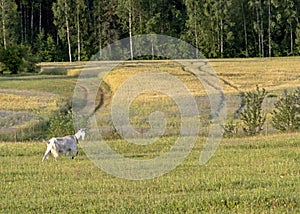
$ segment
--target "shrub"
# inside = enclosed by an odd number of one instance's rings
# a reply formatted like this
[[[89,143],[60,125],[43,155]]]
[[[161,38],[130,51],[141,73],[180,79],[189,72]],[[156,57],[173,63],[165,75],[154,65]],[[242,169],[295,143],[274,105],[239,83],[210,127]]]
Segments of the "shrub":
[[[11,72],[11,74],[16,74],[20,71],[25,72],[34,72],[36,67],[37,60],[35,60],[35,59],[31,53],[31,49],[23,45],[10,45],[12,46],[8,46],[5,50],[4,47],[0,48],[0,61],[2,65],[1,67],[5,66],[3,70],[7,70]]]
[[[64,107],[60,110],[60,111],[50,118],[49,122],[48,135],[49,138],[57,136],[60,136],[73,135],[77,130],[74,129],[82,128],[86,128],[87,124],[88,118],[84,118],[83,116],[78,115],[74,118],[76,118],[76,124],[74,124],[73,118],[73,114],[71,106],[71,103],[69,103]],[[78,126],[79,127],[74,127],[74,126]]]
[[[50,118],[49,123],[49,128],[48,132],[49,132],[48,136],[49,138],[57,136],[63,136],[67,135],[74,134],[74,129],[72,117],[72,111],[70,110],[66,110],[68,111],[63,111],[56,114],[54,117]]]
[[[257,85],[256,90],[257,91],[250,92],[246,92],[244,97],[245,107],[242,112],[241,115],[241,119],[243,123],[243,129],[246,134],[251,136],[257,134],[263,130],[263,126],[265,122],[266,118],[266,115],[262,113],[262,104],[264,100],[268,93],[264,88],[260,90],[260,89]]]
[[[226,137],[228,137],[229,138],[234,136],[237,135],[238,130],[238,126],[236,123],[235,125],[233,121],[230,121],[223,127],[224,131],[223,136]]]
[[[272,113],[273,117],[272,118],[272,123],[274,127],[278,130],[283,131],[292,131],[296,130],[300,128],[300,89],[299,87],[296,91],[288,93],[287,91],[284,92],[284,96],[279,99],[275,104],[275,108],[273,112]]]

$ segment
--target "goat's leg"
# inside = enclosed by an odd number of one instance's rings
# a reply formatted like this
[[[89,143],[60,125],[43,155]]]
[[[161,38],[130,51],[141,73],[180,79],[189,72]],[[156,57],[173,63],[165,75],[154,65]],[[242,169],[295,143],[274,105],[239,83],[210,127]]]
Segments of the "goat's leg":
[[[59,156],[56,150],[54,149],[52,149],[51,152],[56,161],[57,161],[57,157]]]
[[[42,160],[42,162],[46,159],[47,159],[49,155],[51,152],[51,148],[52,147],[48,146]]]
[[[72,159],[74,159],[78,154],[78,150],[77,149],[71,153],[73,153]]]

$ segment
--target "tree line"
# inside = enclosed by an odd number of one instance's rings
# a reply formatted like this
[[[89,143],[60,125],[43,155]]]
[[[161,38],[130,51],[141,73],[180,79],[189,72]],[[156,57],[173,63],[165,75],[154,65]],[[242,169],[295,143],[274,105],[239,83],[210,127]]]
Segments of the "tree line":
[[[136,35],[153,33],[166,35],[182,39],[195,47],[205,56],[209,58],[230,57],[262,57],[300,55],[300,0],[169,0],[0,0],[0,48],[6,50],[17,45],[26,46],[28,51],[39,57],[39,61],[82,61],[87,60],[101,49],[118,40]]]

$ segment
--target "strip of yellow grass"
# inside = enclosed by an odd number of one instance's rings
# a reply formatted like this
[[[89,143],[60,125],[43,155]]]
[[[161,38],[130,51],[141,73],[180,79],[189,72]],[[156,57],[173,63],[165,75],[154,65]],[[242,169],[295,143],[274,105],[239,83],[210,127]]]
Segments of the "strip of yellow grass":
[[[201,93],[205,93],[204,88],[196,77],[189,73],[183,70],[183,66],[175,61],[130,61],[121,64],[118,66],[103,79],[109,85],[112,92],[115,93],[118,88],[127,80],[137,74],[141,72],[154,71],[165,72],[170,74],[174,77],[182,81],[185,86],[190,90],[192,94],[196,95]],[[145,96],[150,100],[158,96],[165,96],[162,94],[158,93],[153,93],[150,97],[148,92]],[[139,97],[142,98],[142,96]]]
[[[242,91],[251,90],[255,89],[256,85],[266,88],[268,90],[281,90],[287,88],[294,88],[300,86],[300,57],[288,57],[286,58],[266,58],[244,59],[213,60],[210,60],[210,63],[219,76]],[[232,92],[237,91],[233,88],[228,85],[224,84],[224,88],[225,92]]]
[[[54,111],[58,109],[58,101],[56,97],[54,96],[50,97],[48,93],[43,96],[41,95],[31,94],[28,92],[23,92],[23,95],[21,91],[5,90],[0,90],[0,109],[3,110],[25,111]]]
[[[271,91],[300,87],[300,57],[288,57],[286,58],[263,58],[241,59],[227,59],[209,60],[210,69],[214,70],[220,79],[223,90],[226,93],[236,93],[242,91],[246,91],[255,89],[257,85]],[[143,71],[151,71],[156,70],[172,74],[184,83],[194,95],[205,95],[206,92],[199,79],[189,73],[187,68],[175,61],[128,61],[118,66],[105,77],[104,81],[106,81],[111,88],[111,89],[114,94],[124,81],[136,74]],[[200,62],[196,60],[195,63]]]

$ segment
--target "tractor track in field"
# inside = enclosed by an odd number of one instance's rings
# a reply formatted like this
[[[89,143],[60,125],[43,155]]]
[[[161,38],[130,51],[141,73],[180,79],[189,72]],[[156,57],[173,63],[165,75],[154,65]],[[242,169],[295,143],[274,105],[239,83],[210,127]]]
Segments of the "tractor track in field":
[[[88,116],[90,117],[94,114],[102,107],[108,104],[110,99],[110,93],[109,86],[104,82],[99,86],[96,84],[92,82],[91,83],[92,87],[96,87],[99,88],[95,98],[95,106],[93,112]],[[83,97],[89,97],[90,92],[91,94],[89,87],[88,87],[84,85],[80,85],[76,86],[79,87],[83,92]],[[106,85],[101,85],[104,83]]]
[[[216,111],[215,114],[216,117],[219,117],[222,111],[222,110],[226,105],[226,101],[225,94],[223,92],[222,88],[219,87],[218,84],[216,85],[213,83],[204,78],[203,81],[204,81],[209,85],[214,88],[218,92],[221,99],[220,100]],[[203,66],[207,66],[208,62],[206,61],[205,60],[204,65],[199,66],[198,69],[201,72],[207,75],[209,75],[218,79],[219,79],[216,75],[215,73],[211,73],[202,68]]]

